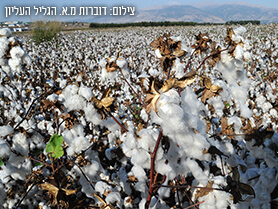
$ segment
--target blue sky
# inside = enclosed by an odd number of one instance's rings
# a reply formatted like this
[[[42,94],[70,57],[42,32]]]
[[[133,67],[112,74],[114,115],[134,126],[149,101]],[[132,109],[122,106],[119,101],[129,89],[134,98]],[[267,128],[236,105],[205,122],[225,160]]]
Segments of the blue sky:
[[[248,4],[259,5],[271,8],[275,8],[278,9],[278,0],[243,0],[239,1],[223,0],[188,0],[152,0],[154,1],[146,0],[94,0],[49,0],[0,0],[0,21],[18,20],[27,21],[31,21],[39,19],[39,16],[16,16],[13,14],[8,18],[6,18],[6,11],[5,7],[10,7],[14,6],[19,7],[31,7],[31,12],[35,12],[34,6],[49,6],[57,8],[57,13],[61,13],[63,7],[97,6],[101,6],[111,8],[114,6],[134,6],[136,10],[151,7],[158,5],[181,4],[194,5],[194,6],[198,5],[202,5],[208,3],[216,3],[218,4],[231,3],[231,4],[240,2]],[[56,20],[64,20],[68,17],[56,15],[58,16],[51,17]],[[48,20],[49,16],[41,17]],[[72,16],[68,18],[73,18]]]

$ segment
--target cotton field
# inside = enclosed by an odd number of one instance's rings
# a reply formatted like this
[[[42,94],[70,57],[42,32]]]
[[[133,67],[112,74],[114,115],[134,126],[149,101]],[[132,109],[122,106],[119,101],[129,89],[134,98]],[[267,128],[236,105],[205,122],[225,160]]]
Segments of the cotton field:
[[[278,56],[278,27],[274,24],[257,26],[216,26],[137,28],[78,31],[59,34],[57,40],[36,44],[29,35],[16,37],[7,29],[0,29],[0,207],[5,208],[106,208],[153,208],[245,209],[278,208]]]

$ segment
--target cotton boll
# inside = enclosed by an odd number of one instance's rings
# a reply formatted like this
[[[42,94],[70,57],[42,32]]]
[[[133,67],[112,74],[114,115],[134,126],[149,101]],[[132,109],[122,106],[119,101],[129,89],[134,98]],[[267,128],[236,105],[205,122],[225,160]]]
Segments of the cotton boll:
[[[126,60],[122,58],[118,58],[116,61],[116,64],[121,68],[125,68],[127,64],[127,61]]]
[[[204,173],[203,171],[199,166],[197,162],[188,158],[186,160],[186,164],[187,166],[190,170],[195,178],[202,186],[206,186],[208,182],[208,178]]]
[[[22,133],[16,133],[13,137],[13,149],[25,156],[28,156],[29,150],[29,143],[27,141],[26,136]]]
[[[132,152],[131,160],[132,164],[141,166],[141,167],[149,169],[150,167],[150,155],[146,150],[142,149],[133,149]]]
[[[71,130],[67,130],[63,132],[64,141],[70,146],[67,149],[67,154],[71,156],[75,154],[75,153],[79,153],[83,150],[84,150],[91,145],[90,144],[86,138],[84,137],[84,133],[83,126],[79,124],[75,124]]]
[[[86,102],[84,98],[78,95],[69,95],[71,96],[67,96],[66,95],[64,104],[68,111],[74,110],[78,110],[83,109],[86,104]]]
[[[236,116],[234,116],[229,118],[228,119],[228,125],[232,125],[233,123],[234,127],[233,125],[236,134],[240,133],[241,132],[240,130],[242,126],[242,122],[240,118]]]
[[[131,170],[131,173],[128,175],[134,175],[138,180],[139,181],[146,181],[147,179],[147,178],[146,174],[144,170],[141,166],[135,165],[134,165]]]
[[[237,45],[235,51],[234,50],[234,55],[235,59],[240,60],[242,60],[244,53],[243,48],[239,45]]]
[[[181,63],[179,58],[176,58],[174,64],[174,66],[173,66],[171,71],[174,72],[175,72],[175,77],[179,79],[179,78],[183,77],[185,73],[184,72],[185,65]]]
[[[0,142],[0,158],[4,158],[9,156],[11,152],[10,148],[6,141],[5,141],[1,139]]]
[[[90,103],[89,103],[85,106],[84,110],[86,119],[90,122],[92,122],[97,125],[98,125],[102,124],[102,120],[100,115],[99,115],[94,107],[94,105]]]
[[[0,126],[0,137],[4,137],[13,133],[14,131],[14,129],[10,126]]]
[[[98,181],[95,185],[95,191],[100,193],[101,194],[102,194],[106,191],[107,192],[112,190],[112,187],[106,183],[102,181]]]
[[[82,96],[88,101],[90,101],[90,99],[91,99],[93,95],[91,90],[90,88],[83,85],[83,83],[81,83],[81,85],[78,91],[78,94]]]
[[[209,104],[213,105],[214,109],[215,109],[215,113],[216,117],[220,117],[218,118],[222,117],[223,113],[224,105],[222,100],[221,97],[217,96],[219,97],[214,97],[216,96],[212,97],[206,102]]]
[[[109,204],[111,203],[111,204],[116,202],[118,206],[120,206],[122,201],[121,196],[119,192],[112,192],[110,193],[106,196],[105,201],[108,205]]]
[[[0,30],[0,37],[10,37],[12,34],[11,30],[8,28],[3,28],[1,29]]]
[[[146,109],[142,109],[140,112],[140,116],[144,121],[145,122],[149,121],[148,120],[148,114],[146,113]]]
[[[155,52],[156,57],[160,59],[161,57],[162,59],[162,56],[159,49],[157,49],[153,52]]]
[[[13,47],[10,51],[10,54],[12,59],[19,59],[19,58],[21,59],[24,55],[25,53],[23,49],[19,46],[17,46]]]

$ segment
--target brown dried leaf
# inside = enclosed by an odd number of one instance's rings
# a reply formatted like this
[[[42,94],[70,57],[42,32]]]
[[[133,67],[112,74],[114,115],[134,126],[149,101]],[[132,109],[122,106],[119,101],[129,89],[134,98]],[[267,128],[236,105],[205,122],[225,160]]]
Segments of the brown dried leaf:
[[[105,108],[106,108],[113,104],[114,100],[114,98],[110,97],[106,97],[102,99],[101,100],[101,105]]]
[[[211,81],[211,79],[207,77],[203,77],[203,82],[204,86],[208,89],[210,89],[212,84]]]
[[[106,65],[106,68],[107,72],[114,72],[115,71],[119,68],[117,64],[116,65],[116,61],[110,62],[109,61],[110,60],[108,57],[108,62]]]
[[[164,84],[162,88],[160,89],[163,93],[168,91],[169,90],[175,85],[176,79],[174,78],[170,78],[172,79],[167,80]]]
[[[185,55],[185,51],[181,50],[177,50],[179,51],[174,51],[173,54],[174,55],[178,57],[183,57],[181,56]]]
[[[216,93],[214,93],[208,89],[205,89],[202,96],[201,97],[201,101],[204,103],[206,103],[206,100],[216,95],[214,94]]]
[[[214,181],[209,181],[206,187],[205,188],[201,188],[196,192],[195,197],[196,200],[199,198],[204,196],[208,194],[213,190],[212,187],[214,183]]]
[[[212,86],[211,84],[210,90],[214,93],[220,93],[218,92],[222,91],[222,87],[218,86],[213,84]]]

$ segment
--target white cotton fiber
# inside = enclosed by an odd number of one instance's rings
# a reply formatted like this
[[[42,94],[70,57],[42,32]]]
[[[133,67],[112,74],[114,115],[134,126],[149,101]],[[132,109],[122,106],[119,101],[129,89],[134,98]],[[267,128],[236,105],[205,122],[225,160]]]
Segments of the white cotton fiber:
[[[131,160],[132,164],[141,166],[141,167],[149,169],[150,167],[150,155],[146,150],[142,149],[133,149],[132,152]]]
[[[6,141],[5,141],[1,139],[0,140],[0,158],[8,157],[10,155],[11,151],[9,146]]]
[[[96,109],[95,109],[93,104],[92,103],[88,103],[85,107],[84,110],[86,119],[90,122],[92,122],[96,125],[100,125],[102,122],[102,120],[100,114],[98,114]]]
[[[84,130],[82,125],[78,124],[76,126],[75,124],[71,130],[65,130],[63,133],[64,141],[68,144],[67,153],[67,154],[71,156],[75,154],[75,153],[79,153],[83,150],[84,150],[91,145],[90,144],[86,138],[84,136]]]
[[[83,85],[83,83],[81,83],[81,85],[79,89],[78,94],[82,96],[88,101],[91,99],[93,95],[91,89],[88,87]]]
[[[106,191],[107,192],[112,190],[112,187],[103,181],[98,181],[95,185],[95,191],[100,193],[101,194],[102,194]]]
[[[14,129],[10,126],[0,126],[0,137],[4,137],[13,133],[14,131]]]
[[[3,28],[1,29],[0,30],[0,37],[10,37],[12,34],[11,30],[8,28]]]
[[[21,59],[24,55],[25,53],[23,49],[19,46],[14,46],[16,47],[13,47],[10,51],[11,58],[14,59],[18,58]]]
[[[192,160],[188,158],[186,160],[186,164],[187,166],[190,170],[195,178],[198,182],[199,183],[203,186],[206,186],[208,182],[208,178],[206,174],[203,171],[195,160]]]
[[[114,203],[115,203],[115,202],[119,204],[120,202],[121,204],[121,196],[119,192],[112,192],[110,193],[106,196],[105,201],[107,204]]]
[[[153,52],[155,52],[156,57],[160,59],[161,57],[162,59],[162,56],[159,49],[157,49]]]
[[[116,64],[121,68],[124,68],[125,67],[127,63],[125,59],[121,58],[120,58],[116,60]]]
[[[18,133],[13,136],[13,149],[25,156],[28,156],[29,150],[29,144],[27,140],[25,135],[22,133]]]

